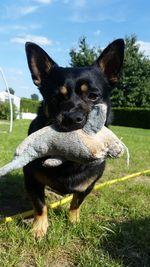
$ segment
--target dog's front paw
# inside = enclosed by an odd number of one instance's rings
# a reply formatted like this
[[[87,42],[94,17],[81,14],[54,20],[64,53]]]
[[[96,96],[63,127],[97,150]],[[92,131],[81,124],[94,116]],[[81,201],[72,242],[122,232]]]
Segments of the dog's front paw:
[[[34,219],[32,231],[35,238],[37,239],[41,239],[46,234],[48,226],[48,221],[47,217],[41,218],[40,217],[42,216],[39,216]]]
[[[69,222],[73,223],[73,224],[81,222],[80,221],[80,209],[78,208],[76,209],[70,209],[69,212],[68,218]]]
[[[40,239],[46,234],[48,226],[47,210],[47,208],[45,205],[42,210],[42,214],[40,215],[35,214],[35,216],[33,224],[33,228],[32,230],[33,234],[36,239]]]

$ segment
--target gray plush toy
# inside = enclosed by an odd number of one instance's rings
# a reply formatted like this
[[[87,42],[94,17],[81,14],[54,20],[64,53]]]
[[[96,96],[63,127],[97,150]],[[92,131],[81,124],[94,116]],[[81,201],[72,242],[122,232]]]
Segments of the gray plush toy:
[[[22,167],[26,165],[34,160],[39,158],[48,157],[42,164],[46,167],[52,167],[60,165],[63,161],[68,160],[73,161],[78,163],[82,163],[93,162],[93,164],[99,164],[105,160],[107,156],[111,157],[116,158],[122,155],[126,147],[117,137],[113,132],[104,126],[106,120],[106,116],[107,110],[105,104],[97,104],[94,108],[90,113],[86,124],[83,129],[81,129],[69,132],[65,132],[57,131],[52,124],[52,126],[47,126],[33,133],[26,138],[17,148],[14,155],[14,159],[9,163],[0,169],[0,176],[4,176],[6,174],[11,171]]]

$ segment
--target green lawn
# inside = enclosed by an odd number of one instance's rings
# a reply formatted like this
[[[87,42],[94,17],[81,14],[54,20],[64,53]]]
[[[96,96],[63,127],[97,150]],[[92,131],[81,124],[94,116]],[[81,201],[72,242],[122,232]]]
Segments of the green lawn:
[[[5,133],[9,132],[9,130],[10,126],[9,121],[0,120],[0,133]]]
[[[77,225],[71,225],[66,218],[67,211],[69,204],[67,204],[54,210],[49,210],[49,226],[47,235],[42,241],[35,241],[31,234],[31,222],[27,220],[20,221],[16,219],[8,223],[1,222],[0,227],[0,267],[30,267],[34,266],[39,267],[68,267],[72,266],[97,267],[125,267],[129,266],[138,267],[150,267],[150,176],[142,176],[124,182],[104,187],[88,196],[82,207],[81,218],[81,222]],[[126,157],[115,160],[108,160],[106,170],[102,180],[105,181],[150,168],[150,131],[142,129],[129,128],[125,127],[111,127],[118,136],[123,138],[123,142],[128,146],[130,153],[130,167],[126,166]],[[13,172],[0,181],[0,215],[10,216],[14,214],[31,208],[30,203],[24,189],[22,171],[18,170]],[[14,122],[12,134],[0,132],[0,167],[12,159],[13,152],[16,146],[26,135],[29,121],[19,121]],[[55,196],[47,195],[48,201]]]

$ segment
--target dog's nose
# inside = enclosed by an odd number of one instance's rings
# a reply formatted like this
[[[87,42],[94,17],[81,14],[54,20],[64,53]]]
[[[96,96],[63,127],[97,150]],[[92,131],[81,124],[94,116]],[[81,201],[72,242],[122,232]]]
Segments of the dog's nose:
[[[71,117],[72,121],[77,124],[79,124],[83,122],[84,118],[83,114],[76,114],[72,116]]]
[[[77,112],[73,112],[71,113],[65,113],[64,116],[64,120],[65,124],[72,125],[78,125],[78,127],[83,126],[85,122],[86,119],[84,114],[79,112],[75,113]]]

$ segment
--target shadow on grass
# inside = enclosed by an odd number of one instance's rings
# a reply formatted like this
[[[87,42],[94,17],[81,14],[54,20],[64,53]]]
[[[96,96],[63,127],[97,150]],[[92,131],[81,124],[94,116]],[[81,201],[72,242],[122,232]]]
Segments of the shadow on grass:
[[[14,174],[10,174],[0,180],[0,218],[16,215],[25,211],[31,210],[32,206],[26,191],[24,184],[23,174],[20,174],[16,173]],[[59,201],[57,200],[61,199],[60,196],[55,197],[53,194],[51,196],[51,192],[47,190],[49,197],[50,198],[48,202],[49,203],[51,198],[51,202]],[[62,209],[63,208],[59,207],[52,211],[56,214],[59,215],[63,214],[62,213]]]
[[[24,186],[23,175],[21,174],[9,174],[8,176],[1,179],[0,180],[0,218],[2,218],[6,216],[12,216],[25,211],[31,209],[31,204],[29,200]]]
[[[143,218],[145,219],[140,219],[134,220],[134,219],[130,221],[118,223],[114,223],[113,232],[108,234],[107,238],[102,245],[102,246],[109,254],[111,258],[120,262],[121,261],[125,267],[150,267],[150,218]]]

